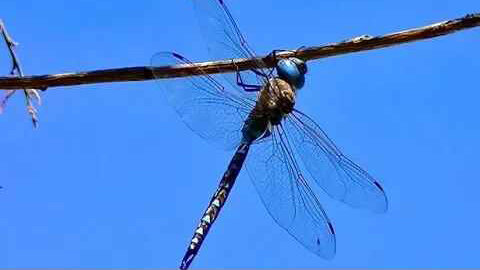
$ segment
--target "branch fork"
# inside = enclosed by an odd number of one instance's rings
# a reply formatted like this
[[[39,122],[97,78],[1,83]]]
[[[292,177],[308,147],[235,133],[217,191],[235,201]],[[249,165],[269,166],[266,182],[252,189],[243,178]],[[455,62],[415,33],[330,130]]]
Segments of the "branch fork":
[[[10,71],[10,75],[14,78],[20,78],[24,77],[20,62],[15,52],[15,48],[20,44],[15,42],[12,38],[8,33],[6,28],[2,20],[0,18],[0,32],[6,44],[10,54],[12,62],[12,66]],[[36,127],[38,126],[38,111],[34,104],[41,105],[41,97],[38,90],[33,88],[23,88],[26,104],[27,111],[31,118],[33,126]],[[0,115],[4,111],[8,100],[16,93],[16,89],[10,89],[4,92],[4,96],[0,100]]]

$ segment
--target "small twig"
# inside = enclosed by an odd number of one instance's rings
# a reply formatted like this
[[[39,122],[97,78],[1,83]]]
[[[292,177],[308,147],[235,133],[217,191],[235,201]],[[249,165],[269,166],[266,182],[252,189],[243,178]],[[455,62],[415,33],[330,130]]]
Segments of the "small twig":
[[[458,31],[480,26],[480,12],[460,18],[437,23],[419,28],[411,29],[382,36],[373,37],[365,35],[342,42],[316,47],[310,47],[297,51],[285,51],[277,54],[277,58],[285,58],[295,56],[306,60],[310,60],[335,56],[344,54],[383,48],[445,35]],[[67,86],[86,84],[153,80],[152,67],[141,66],[139,67],[131,67],[62,74],[31,76],[20,78],[10,78],[0,77],[0,89],[18,89],[25,88],[46,89],[50,87]],[[226,60],[196,63],[189,65],[154,67],[157,77],[166,78],[182,77],[198,75],[198,66],[202,66],[202,71],[209,74],[234,72],[238,70],[247,70],[255,67],[256,63],[255,59],[235,59],[233,60]],[[267,67],[273,67],[274,63],[270,56],[258,57],[263,60]]]
[[[0,18],[0,31],[6,44],[11,57],[12,63],[10,74],[11,75],[21,79],[24,75],[19,59],[16,54],[14,49],[18,44],[12,39],[7,30],[2,20]],[[36,109],[34,106],[35,99],[40,105],[41,101],[41,98],[37,90],[32,88],[26,87],[22,87],[25,97],[27,110],[31,117],[34,127],[38,127],[38,114]],[[4,97],[0,102],[0,113],[2,113],[4,109],[9,98],[14,94],[16,90],[7,90]]]

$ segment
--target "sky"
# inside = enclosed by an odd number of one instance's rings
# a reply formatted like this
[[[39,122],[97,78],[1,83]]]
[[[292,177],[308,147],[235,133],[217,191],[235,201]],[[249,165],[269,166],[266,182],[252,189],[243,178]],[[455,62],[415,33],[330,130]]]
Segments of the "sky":
[[[192,267],[478,267],[479,217],[480,168],[478,161],[480,130],[479,112],[480,28],[435,39],[390,48],[311,61],[306,83],[297,101],[298,107],[315,119],[344,152],[381,181],[389,199],[389,210],[384,215],[353,209],[320,193],[319,197],[335,227],[337,238],[337,255],[332,261],[326,261],[307,251],[273,221],[264,208],[246,173],[241,174],[228,201]],[[233,153],[215,148],[191,132],[161,98],[153,81],[51,88],[43,94],[43,103],[39,110],[40,127],[34,130],[26,113],[22,93],[17,93],[0,119],[1,140],[0,186],[0,267],[89,267],[172,268],[178,266],[198,221]],[[148,65],[153,54],[160,51],[175,51],[195,60],[209,60],[207,50],[189,1],[21,1],[7,0],[2,2],[0,17],[19,46],[17,51],[26,74],[47,74]],[[337,42],[364,34],[378,35],[420,26],[479,12],[478,0],[394,1],[322,1],[300,0],[294,3],[280,0],[225,0],[244,34],[259,55],[275,49],[288,49]],[[0,47],[0,72],[7,75],[11,63],[3,43]]]

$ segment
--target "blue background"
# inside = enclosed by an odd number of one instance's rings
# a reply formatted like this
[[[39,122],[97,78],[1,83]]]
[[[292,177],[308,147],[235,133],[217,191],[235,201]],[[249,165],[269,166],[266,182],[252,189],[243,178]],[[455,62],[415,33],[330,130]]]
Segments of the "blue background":
[[[381,180],[389,196],[390,210],[382,215],[352,209],[321,194],[321,199],[337,231],[337,255],[333,261],[325,261],[304,249],[268,216],[246,174],[242,173],[229,201],[193,266],[200,267],[478,267],[480,167],[478,163],[480,132],[479,112],[480,32],[476,29],[428,41],[311,62],[306,86],[299,99],[299,107],[316,119],[345,153]],[[0,191],[0,267],[177,267],[201,215],[232,154],[214,148],[193,134],[163,102],[153,81],[53,88],[43,95],[44,103],[40,109],[40,128],[34,131],[25,112],[22,93],[17,93],[0,119],[0,182],[4,189]],[[46,74],[142,65],[147,65],[151,56],[158,51],[175,50],[194,60],[208,60],[207,51],[189,1],[7,1],[2,2],[1,15],[14,39],[21,43],[18,52],[26,74]],[[429,24],[479,11],[479,0],[383,1],[272,1],[227,1],[242,30],[258,53],[266,53],[273,49],[295,48],[339,41],[363,34],[378,35]],[[3,75],[8,72],[11,63],[2,43],[0,61]]]

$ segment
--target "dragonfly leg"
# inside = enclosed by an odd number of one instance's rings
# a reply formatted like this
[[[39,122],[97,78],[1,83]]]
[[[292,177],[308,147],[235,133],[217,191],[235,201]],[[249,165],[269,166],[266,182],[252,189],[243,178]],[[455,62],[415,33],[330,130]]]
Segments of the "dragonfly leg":
[[[237,70],[236,73],[236,82],[238,86],[242,87],[244,91],[249,92],[257,92],[261,90],[262,87],[263,86],[244,83],[242,76],[239,70],[238,71],[238,66],[233,62]],[[258,75],[264,76],[264,75],[253,69],[251,71]]]
[[[237,72],[236,78],[237,80],[237,85],[241,87],[247,92],[257,92],[261,90],[262,86],[258,85],[247,84],[243,82],[243,79],[240,73],[241,72]]]
[[[253,69],[249,69],[257,75],[264,78],[268,79],[269,77],[269,75],[267,75],[258,71],[259,70]]]

